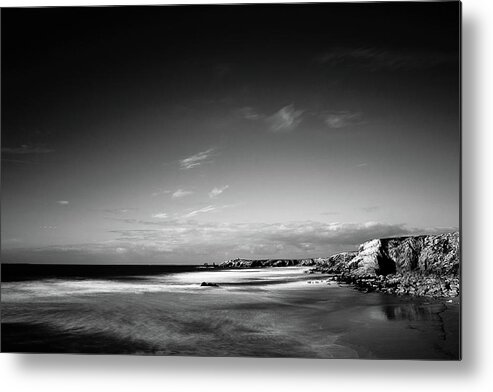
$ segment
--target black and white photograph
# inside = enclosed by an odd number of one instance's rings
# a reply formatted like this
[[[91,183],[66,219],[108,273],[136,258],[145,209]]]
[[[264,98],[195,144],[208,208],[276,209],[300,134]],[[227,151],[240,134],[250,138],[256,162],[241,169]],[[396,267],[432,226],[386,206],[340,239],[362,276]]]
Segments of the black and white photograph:
[[[419,360],[461,361],[461,269],[471,261],[461,257],[461,6],[460,1],[335,3],[36,7],[2,8],[1,22],[1,351],[7,353],[121,354],[147,356]]]

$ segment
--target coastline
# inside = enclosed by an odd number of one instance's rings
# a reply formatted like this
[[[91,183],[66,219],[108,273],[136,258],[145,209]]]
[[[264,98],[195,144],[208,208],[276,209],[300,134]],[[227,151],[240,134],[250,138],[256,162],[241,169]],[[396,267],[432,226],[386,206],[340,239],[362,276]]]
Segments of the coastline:
[[[313,266],[307,273],[334,274],[328,281],[343,282],[352,285],[360,291],[371,292],[381,292],[394,295],[404,295],[439,298],[452,298],[460,295],[460,255],[459,232],[441,234],[399,237],[376,239],[362,243],[357,251],[342,252],[326,258],[284,259],[237,259],[229,260],[219,264],[215,268],[228,269],[236,269],[299,266]]]
[[[60,278],[7,283],[3,288],[2,340],[9,343],[2,348],[10,352],[61,352],[163,355],[336,358],[423,359],[455,360],[460,358],[459,335],[460,298],[453,300],[359,292],[346,283],[326,282],[327,276],[303,273],[310,267],[288,267],[256,269],[180,272],[141,277]],[[199,286],[202,279],[216,282],[220,288]]]

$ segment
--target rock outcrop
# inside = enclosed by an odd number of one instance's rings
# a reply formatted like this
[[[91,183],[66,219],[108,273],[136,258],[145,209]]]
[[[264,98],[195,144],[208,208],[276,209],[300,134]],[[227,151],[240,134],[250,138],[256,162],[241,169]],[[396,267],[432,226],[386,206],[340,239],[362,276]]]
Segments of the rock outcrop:
[[[219,285],[215,283],[209,282],[203,282],[199,285],[202,287],[219,287]]]
[[[339,273],[345,269],[349,262],[350,262],[358,255],[358,251],[349,251],[336,254],[327,258],[319,258],[315,259],[316,268],[314,270],[323,270],[327,273]]]
[[[358,251],[344,252],[325,258],[303,259],[269,259],[259,260],[237,259],[225,261],[218,266],[222,268],[251,268],[301,266],[314,266],[307,273],[322,273],[337,274],[333,279],[353,284],[364,291],[378,291],[400,295],[404,294],[437,297],[453,297],[459,295],[460,251],[460,237],[458,232],[452,233],[375,239],[361,244]]]
[[[398,273],[417,272],[442,275],[458,274],[460,261],[459,236],[458,232],[435,235],[428,235],[392,238],[377,239],[366,242],[361,245],[356,256],[343,266],[343,270],[349,270],[354,276],[377,275],[386,275]]]
[[[406,294],[437,297],[452,297],[459,294],[460,246],[458,232],[437,235],[430,235],[377,239],[363,243],[355,254],[347,252],[332,256],[329,260],[339,260],[315,267],[313,272],[333,273],[340,274],[334,279],[353,284],[367,291],[380,291],[395,294]]]
[[[277,267],[300,266],[313,266],[317,265],[315,259],[260,259],[262,260],[240,259],[239,258],[226,261],[219,264],[219,268],[256,268]]]

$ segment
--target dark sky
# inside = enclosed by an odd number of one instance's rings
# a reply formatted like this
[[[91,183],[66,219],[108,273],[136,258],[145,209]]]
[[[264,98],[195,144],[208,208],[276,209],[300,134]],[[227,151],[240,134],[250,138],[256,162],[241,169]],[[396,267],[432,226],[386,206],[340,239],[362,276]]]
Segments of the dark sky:
[[[177,6],[2,9],[2,250],[4,262],[109,263],[202,263],[238,257],[323,257],[375,237],[454,230],[459,226],[459,159],[460,153],[459,66],[460,6],[458,2],[402,3],[234,6]]]

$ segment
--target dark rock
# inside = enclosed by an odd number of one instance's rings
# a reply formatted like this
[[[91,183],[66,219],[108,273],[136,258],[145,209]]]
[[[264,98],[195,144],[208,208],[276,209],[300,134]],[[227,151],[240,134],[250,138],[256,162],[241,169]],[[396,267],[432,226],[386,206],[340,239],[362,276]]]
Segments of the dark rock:
[[[391,294],[436,297],[453,297],[459,295],[459,271],[460,265],[459,234],[455,232],[441,235],[406,237],[372,240],[361,245],[356,255],[337,254],[325,260],[325,265],[331,265],[332,270],[339,274],[334,279],[338,281],[348,283],[365,292],[378,291]],[[324,268],[315,268],[315,272],[323,272]],[[342,260],[337,263],[332,264],[330,260]]]
[[[199,285],[201,286],[214,287],[219,287],[219,285],[215,283],[207,282],[203,282]]]

